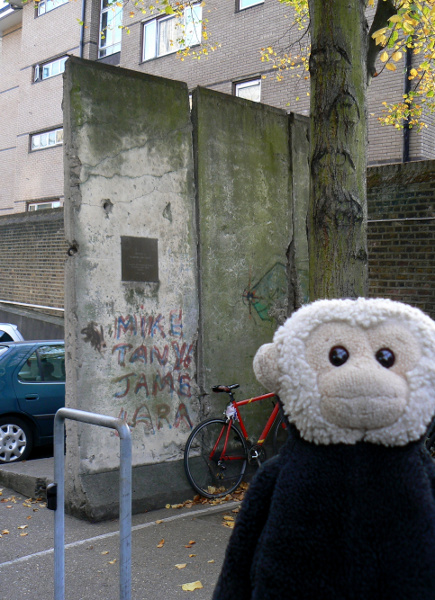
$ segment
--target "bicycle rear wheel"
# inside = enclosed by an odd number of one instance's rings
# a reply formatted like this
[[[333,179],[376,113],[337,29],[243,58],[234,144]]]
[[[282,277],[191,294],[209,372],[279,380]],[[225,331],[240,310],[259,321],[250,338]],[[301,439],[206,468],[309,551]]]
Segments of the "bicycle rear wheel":
[[[278,454],[282,446],[284,445],[288,438],[289,432],[283,415],[280,413],[277,418],[276,423],[275,429],[273,435],[273,450],[274,454]]]
[[[208,498],[215,498],[224,496],[235,490],[243,479],[247,463],[247,445],[239,429],[231,422],[227,423],[225,419],[217,418],[210,418],[199,424],[191,433],[187,441],[184,453],[184,467],[187,478],[192,487],[200,494]],[[226,436],[230,427],[225,453],[222,457]]]

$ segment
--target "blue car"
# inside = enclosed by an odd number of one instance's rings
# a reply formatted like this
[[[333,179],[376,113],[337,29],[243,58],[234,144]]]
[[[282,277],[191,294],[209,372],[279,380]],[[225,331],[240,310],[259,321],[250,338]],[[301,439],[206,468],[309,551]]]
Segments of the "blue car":
[[[0,343],[0,465],[27,459],[33,447],[52,443],[54,418],[56,411],[65,405],[65,350],[63,341],[24,341]]]

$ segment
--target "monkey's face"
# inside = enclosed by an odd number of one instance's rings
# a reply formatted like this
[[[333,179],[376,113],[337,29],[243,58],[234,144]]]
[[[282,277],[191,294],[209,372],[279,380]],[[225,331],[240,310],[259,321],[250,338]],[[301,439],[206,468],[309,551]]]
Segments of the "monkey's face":
[[[387,322],[369,329],[340,322],[332,322],[321,325],[312,332],[307,341],[306,354],[308,362],[317,374],[317,383],[320,396],[320,411],[324,418],[329,422],[343,428],[370,430],[388,426],[396,422],[404,412],[408,402],[410,393],[407,375],[414,368],[421,356],[420,344],[410,330],[396,320],[392,319]]]
[[[258,379],[280,396],[286,414],[305,440],[321,444],[341,443],[352,444],[362,440],[389,446],[406,444],[423,436],[435,412],[435,323],[418,309],[390,300],[361,298],[356,300],[321,300],[306,306],[295,312],[275,334],[273,343],[262,345],[254,360],[254,370]]]

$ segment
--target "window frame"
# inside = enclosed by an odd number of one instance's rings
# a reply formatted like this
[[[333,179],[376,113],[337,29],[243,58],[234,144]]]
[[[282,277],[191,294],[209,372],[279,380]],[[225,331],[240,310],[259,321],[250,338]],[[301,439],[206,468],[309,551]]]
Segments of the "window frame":
[[[260,76],[249,79],[246,79],[234,82],[233,85],[233,92],[234,96],[253,102],[261,102],[261,93],[262,89],[261,82],[261,76]],[[254,100],[241,96],[237,93],[239,89],[242,89],[248,87],[254,87],[254,84],[259,86],[259,100]]]
[[[151,60],[172,54],[189,47],[189,48],[197,46],[202,43],[202,3],[198,2],[190,6],[185,8],[183,18],[185,30],[192,22],[192,33],[189,35],[194,43],[188,43],[191,39],[186,39],[186,35],[179,37],[184,37],[185,44],[179,44],[177,40],[171,45],[171,49],[166,52],[159,53],[160,37],[160,29],[162,24],[171,20],[178,20],[177,15],[162,15],[142,22],[142,62],[147,62]],[[149,47],[150,49],[154,44],[154,52],[151,54],[147,54],[147,28],[150,29],[151,40]],[[189,11],[199,12],[199,18],[197,13],[186,23],[186,16]],[[154,32],[151,32],[151,28],[153,28]]]
[[[253,7],[262,4],[264,4],[265,0],[237,0],[237,11],[239,12]],[[246,2],[252,2],[244,6],[242,4]]]
[[[63,145],[63,126],[50,129],[36,132],[29,134],[29,152],[35,152],[52,148]],[[33,141],[37,136],[41,138],[45,135],[47,135],[47,143],[44,145],[34,146]],[[55,134],[55,143],[50,143],[50,134]],[[61,139],[60,141],[57,141],[59,132],[62,132]]]
[[[63,56],[36,64],[34,65],[33,78],[33,82],[35,83],[43,81],[59,75],[63,73],[65,69],[65,65],[68,55],[63,55]],[[50,74],[44,78],[44,68],[51,67],[57,63],[60,63],[60,67],[58,73]]]
[[[107,6],[104,6],[106,0],[101,0],[100,5],[99,33],[98,54],[99,59],[105,58],[121,51],[122,35],[122,29],[121,29],[123,17],[123,8],[118,6],[117,5],[116,0],[107,0]],[[117,38],[118,37],[115,33],[119,34],[119,39],[111,43],[106,43],[109,41],[108,34]],[[105,27],[103,27],[103,20],[106,15],[108,20]],[[112,14],[113,24],[109,24],[109,15]],[[120,16],[120,20],[118,21],[119,16]]]
[[[60,208],[62,205],[60,198],[52,198],[54,199],[33,200],[26,202],[26,212],[35,212],[39,210],[45,210],[49,209]],[[30,208],[34,206],[36,208]]]
[[[69,0],[39,0],[35,6],[36,16],[39,17],[69,2]],[[47,5],[51,6],[47,9]]]

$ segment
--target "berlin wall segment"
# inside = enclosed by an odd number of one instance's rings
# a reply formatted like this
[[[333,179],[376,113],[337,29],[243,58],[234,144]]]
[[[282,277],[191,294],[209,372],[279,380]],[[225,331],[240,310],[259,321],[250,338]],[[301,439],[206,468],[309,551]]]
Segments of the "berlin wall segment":
[[[181,466],[182,451],[191,427],[210,410],[217,415],[220,409],[207,394],[213,384],[239,382],[246,397],[260,392],[252,374],[252,358],[260,344],[268,342],[293,305],[289,307],[290,288],[299,286],[299,275],[304,269],[304,249],[295,252],[295,239],[300,239],[301,220],[308,197],[308,162],[303,156],[307,142],[307,120],[290,118],[284,111],[204,89],[195,90],[191,120],[186,85],[105,65],[72,59],[67,64],[65,79],[65,229],[69,247],[66,271],[67,406],[119,416],[132,427],[134,468],[134,507],[141,511],[191,496]],[[96,519],[112,516],[116,504],[110,492],[116,486],[117,442],[115,435],[103,437],[83,426],[73,425],[68,434],[69,510]],[[271,410],[265,405],[247,415],[248,426],[253,430],[260,415]]]
[[[293,222],[295,214],[293,193],[301,193],[306,186],[294,186],[294,180],[304,178],[308,182],[308,166],[306,162],[306,173],[292,171],[293,150],[290,129],[306,128],[306,123],[299,121],[295,124],[284,111],[204,88],[197,88],[193,94],[194,149],[198,203],[201,320],[199,364],[200,387],[207,392],[213,385],[239,383],[244,398],[261,392],[252,372],[252,359],[260,344],[270,341],[277,326],[288,314],[289,280],[292,258],[288,252],[294,239]],[[249,429],[255,431],[259,426],[261,412],[271,411],[267,402],[255,409],[245,412]],[[223,395],[204,400],[211,415],[219,414],[225,402]],[[305,200],[299,194],[298,202]]]
[[[65,75],[65,231],[69,246],[65,284],[68,406],[124,418],[132,427],[134,505],[137,511],[160,506],[165,492],[174,500],[189,493],[180,462],[188,434],[199,413],[198,394],[196,390],[196,341],[198,332],[197,247],[193,174],[192,135],[187,88],[184,84],[92,62],[69,59]],[[89,426],[72,424],[68,428],[67,460],[69,476],[68,493],[69,510],[96,520],[112,515],[118,501],[112,492],[116,487],[119,441],[113,433],[97,432]],[[151,249],[146,265],[142,259],[144,245]]]

